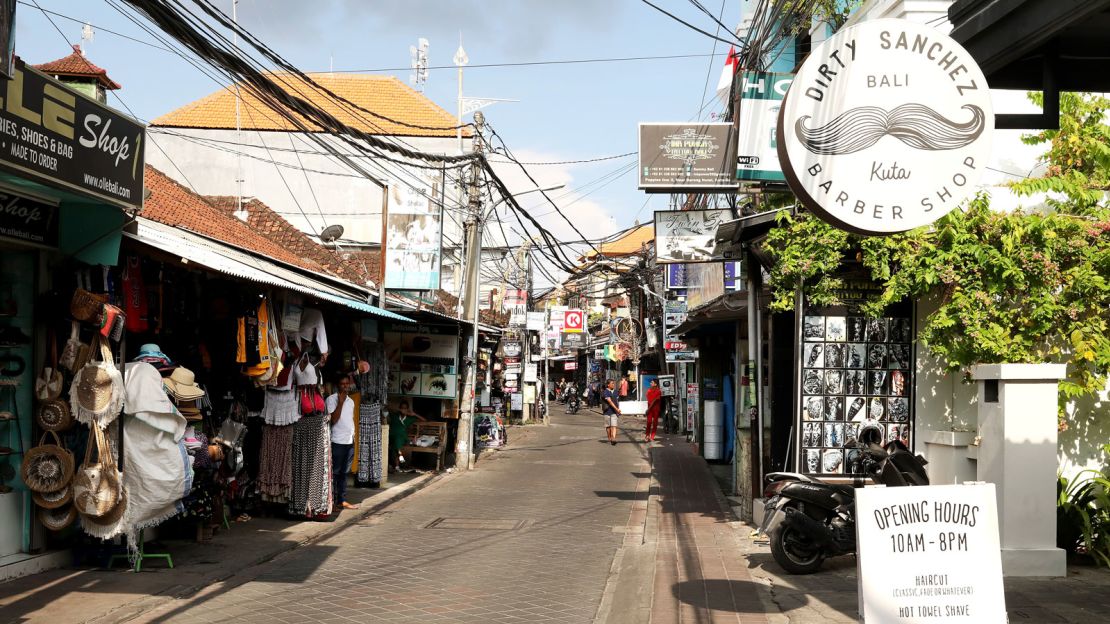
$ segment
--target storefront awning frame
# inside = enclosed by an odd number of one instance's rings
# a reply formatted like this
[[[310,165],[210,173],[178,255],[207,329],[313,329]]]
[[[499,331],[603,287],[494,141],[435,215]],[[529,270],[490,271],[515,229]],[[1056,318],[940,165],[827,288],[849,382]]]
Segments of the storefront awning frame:
[[[133,231],[124,232],[125,237],[147,245],[223,274],[258,283],[290,290],[337,304],[380,318],[411,323],[411,319],[368,303],[359,297],[369,296],[369,291],[345,290],[335,285],[288,268],[276,262],[249,253],[222,242],[138,216]]]

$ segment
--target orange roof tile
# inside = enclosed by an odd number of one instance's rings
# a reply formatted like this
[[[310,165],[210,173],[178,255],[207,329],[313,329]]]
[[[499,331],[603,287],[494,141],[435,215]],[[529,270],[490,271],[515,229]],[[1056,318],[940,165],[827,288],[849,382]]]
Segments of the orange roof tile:
[[[615,240],[601,244],[598,248],[602,256],[616,257],[632,255],[639,252],[645,244],[651,243],[654,239],[654,224],[644,224],[628,231]],[[590,258],[596,256],[597,252],[591,250],[583,258]]]
[[[151,166],[146,164],[144,186],[152,192],[144,202],[141,216],[172,226],[182,228],[258,254],[262,256],[315,272],[325,272],[324,268],[313,260],[301,257],[274,241],[253,230],[249,225],[229,215]]]
[[[455,117],[393,76],[354,74],[309,74],[320,86],[367,110],[403,123],[395,123],[379,118],[339,101],[291,74],[269,74],[276,84],[292,94],[314,104],[347,125],[370,134],[398,136],[455,136],[457,121]],[[154,120],[151,125],[162,126],[219,129],[236,129],[236,97],[233,89],[227,88],[185,105]],[[241,89],[240,127],[249,130],[297,131],[295,126],[245,89]],[[305,120],[307,127],[319,132],[318,126]],[[436,129],[408,127],[404,123]]]
[[[266,237],[301,258],[310,260],[323,267],[336,276],[358,284],[363,285],[369,280],[377,281],[377,273],[370,273],[371,267],[367,259],[378,256],[380,252],[360,252],[357,258],[351,253],[343,253],[351,259],[345,259],[334,251],[323,246],[295,227],[265,204],[256,198],[244,199],[243,206],[247,213],[247,225],[256,232]],[[232,217],[238,206],[238,198],[229,196],[208,196],[204,198],[224,214]]]
[[[84,55],[79,45],[72,45],[73,52],[68,56],[42,64],[31,66],[44,73],[55,76],[88,77],[96,78],[105,89],[113,90],[122,88],[120,84],[110,79],[107,74],[105,69],[99,67],[89,61]]]

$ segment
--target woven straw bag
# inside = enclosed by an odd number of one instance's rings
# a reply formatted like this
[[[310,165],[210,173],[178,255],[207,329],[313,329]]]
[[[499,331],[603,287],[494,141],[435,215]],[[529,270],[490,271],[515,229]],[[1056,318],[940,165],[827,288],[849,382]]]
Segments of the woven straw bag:
[[[32,492],[48,493],[60,491],[71,483],[74,472],[74,458],[72,452],[64,448],[55,432],[49,431],[41,437],[39,445],[27,451],[21,465],[21,478]],[[52,445],[46,442],[47,435],[54,439]]]
[[[43,401],[57,399],[63,391],[63,378],[62,373],[58,366],[57,342],[55,333],[52,329],[50,333],[51,353],[50,365],[43,368],[35,379],[35,395],[38,400]]]
[[[73,500],[78,512],[83,516],[100,516],[106,514],[114,508],[119,501],[122,481],[121,476],[112,458],[111,451],[104,433],[99,427],[93,426],[90,430],[90,440],[87,446],[84,462],[73,478]],[[94,443],[96,447],[96,461],[91,461]]]
[[[60,356],[59,362],[61,366],[67,369],[72,373],[77,371],[80,367],[78,360],[78,355],[83,345],[80,340],[79,329],[79,323],[76,321],[71,321],[71,333],[66,343]]]
[[[57,492],[46,493],[32,492],[32,498],[35,504],[40,507],[46,509],[55,509],[67,504],[72,500],[72,487],[68,485]]]
[[[40,402],[36,409],[35,421],[42,430],[55,432],[68,430],[75,422],[68,403],[60,398]]]
[[[72,505],[67,505],[63,507],[54,509],[44,508],[38,509],[38,517],[41,524],[47,529],[51,531],[59,531],[67,527],[74,522],[77,516],[76,511]]]
[[[93,322],[99,320],[104,304],[107,303],[108,298],[106,294],[96,294],[82,288],[78,288],[74,293],[70,305],[70,312],[74,319],[84,322]]]
[[[109,539],[121,534],[126,527],[124,520],[128,506],[127,490],[123,490],[117,503],[112,509],[100,516],[91,516],[80,514],[82,528],[87,534],[100,539]]]
[[[91,426],[95,423],[103,429],[119,415],[123,405],[124,388],[122,375],[116,367],[107,341],[98,334],[93,338],[92,351],[89,360],[75,375],[70,388],[71,411],[78,422]],[[100,360],[95,360],[98,353]]]

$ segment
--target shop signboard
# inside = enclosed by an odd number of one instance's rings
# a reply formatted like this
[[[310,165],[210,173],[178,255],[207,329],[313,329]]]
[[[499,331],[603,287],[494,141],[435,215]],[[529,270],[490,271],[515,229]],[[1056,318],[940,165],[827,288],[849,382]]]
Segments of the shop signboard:
[[[437,182],[427,179],[419,179],[413,183],[395,184],[390,186],[387,193],[389,202],[386,228],[385,269],[385,288],[398,290],[437,290],[440,286],[442,223],[442,205]]]
[[[724,275],[724,289],[727,291],[743,291],[746,287],[744,270],[742,261],[731,261],[722,263]]]
[[[676,393],[676,383],[674,375],[659,375],[657,379],[662,396],[673,397]]]
[[[528,363],[524,365],[523,372],[523,379],[524,383],[535,383],[538,378],[538,363]]]
[[[689,285],[687,291],[687,304],[690,309],[694,309],[725,295],[724,278],[724,263],[720,262],[710,263],[691,265],[688,270]]]
[[[743,181],[785,181],[777,151],[777,124],[780,107],[793,79],[793,74],[783,73],[743,72],[740,91],[739,126],[742,130],[739,135],[738,144],[736,178]]]
[[[510,409],[514,411],[519,411],[523,410],[523,395],[520,393],[512,393],[510,396]]]
[[[603,346],[602,348],[594,348],[594,360],[601,360],[605,359],[605,354]]]
[[[549,323],[551,329],[557,332],[561,332],[564,327],[564,318],[565,314],[569,309],[567,306],[559,305],[549,307],[550,319]]]
[[[990,89],[974,58],[949,36],[927,25],[904,20],[874,19],[841,29],[812,50],[798,72],[780,110],[777,139],[780,160],[790,189],[807,208],[836,227],[862,235],[881,235],[905,231],[934,222],[979,190],[978,180],[989,161],[994,123]]]
[[[545,312],[540,311],[538,312],[527,312],[526,317],[526,329],[529,331],[544,331],[546,316]]]
[[[954,622],[1004,624],[1007,620],[1003,580],[995,485],[986,483],[963,485],[939,485],[907,488],[867,487],[856,489],[857,573],[861,621],[867,623],[895,623]]]
[[[524,315],[527,311],[527,291],[518,289],[506,289],[503,301],[503,311],[511,313],[516,312]]]
[[[798,411],[795,423],[798,471],[818,475],[860,475],[864,473],[860,449],[845,448],[845,441],[856,438],[863,424],[875,424],[881,428],[885,442],[900,441],[914,449],[914,403],[913,398],[915,362],[912,304],[902,302],[889,306],[883,318],[871,318],[863,314],[860,307],[879,286],[864,273],[845,272],[839,275],[843,286],[835,292],[841,306],[815,306],[804,300],[798,326],[800,388],[796,388]]]
[[[698,413],[699,397],[699,385],[696,383],[687,383],[686,388],[686,430],[690,431],[694,430],[694,424]]]
[[[505,369],[506,375],[513,374],[515,375],[520,373],[522,370],[522,366],[519,362],[511,364],[506,364]]]
[[[508,326],[514,328],[526,328],[527,319],[526,312],[515,309],[511,311]]]
[[[721,224],[731,219],[731,211],[727,209],[659,211],[654,212],[655,242],[655,251],[658,264],[710,262],[714,260],[713,253],[717,228]]]
[[[0,109],[0,134],[5,140],[0,151],[0,166],[52,186],[60,186],[130,209],[141,209],[143,197],[145,126],[62,84],[16,59],[9,80],[0,79],[0,93],[4,105]]]
[[[687,350],[685,351],[667,351],[665,354],[665,359],[667,363],[688,362],[697,362],[698,354],[697,350]]]
[[[665,288],[670,291],[673,296],[682,297],[686,295],[686,263],[673,263],[664,266]]]
[[[55,248],[58,244],[58,209],[56,205],[0,191],[0,236]]]
[[[562,335],[562,348],[567,349],[580,349],[586,347],[586,334],[582,333],[570,333],[564,332]]]
[[[736,156],[735,133],[730,123],[640,123],[640,170],[639,189],[651,193],[669,193],[681,191],[701,191],[718,192],[735,190],[737,186],[732,163]]]
[[[688,343],[682,341],[670,340],[664,343],[664,347],[665,351],[684,351],[688,350]]]
[[[520,341],[509,341],[504,343],[503,349],[504,355],[508,358],[521,356],[522,347]]]
[[[576,361],[564,361],[564,371],[572,371],[577,370],[578,366]]]
[[[578,309],[571,309],[564,312],[563,319],[564,317],[563,330],[564,333],[579,333],[583,332],[585,323],[585,315],[583,311]]]

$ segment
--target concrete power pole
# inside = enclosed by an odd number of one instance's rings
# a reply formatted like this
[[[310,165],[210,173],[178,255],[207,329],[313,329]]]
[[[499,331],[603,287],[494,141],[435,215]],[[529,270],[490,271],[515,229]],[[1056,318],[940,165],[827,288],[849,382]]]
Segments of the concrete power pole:
[[[479,271],[481,260],[482,235],[481,222],[480,163],[476,159],[471,166],[468,193],[468,210],[464,224],[467,256],[463,308],[463,318],[471,323],[464,373],[464,381],[456,448],[456,468],[468,470],[473,467],[473,428],[476,403],[475,391],[477,374],[478,332]],[[479,111],[474,114],[475,132],[473,150],[477,155],[483,152],[482,132],[484,128],[484,115]]]

